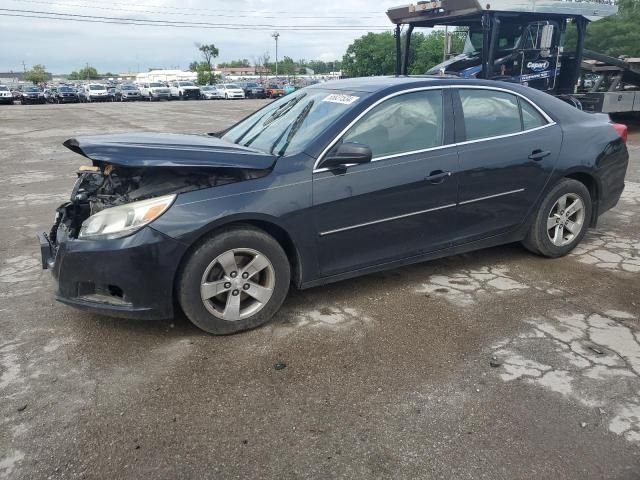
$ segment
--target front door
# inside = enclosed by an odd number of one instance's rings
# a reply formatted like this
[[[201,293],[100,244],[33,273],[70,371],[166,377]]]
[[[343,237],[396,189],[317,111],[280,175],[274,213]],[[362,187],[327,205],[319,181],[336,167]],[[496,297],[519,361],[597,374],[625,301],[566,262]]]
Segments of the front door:
[[[371,109],[355,122],[338,142],[354,142],[368,145],[373,151],[372,163],[350,166],[342,170],[323,170],[321,161],[313,175],[314,220],[316,228],[320,269],[324,277],[421,254],[449,246],[455,225],[458,175],[458,155],[452,140],[452,132],[447,129],[452,123],[451,101],[447,92],[445,103],[442,90],[426,89],[421,91],[394,95]]]

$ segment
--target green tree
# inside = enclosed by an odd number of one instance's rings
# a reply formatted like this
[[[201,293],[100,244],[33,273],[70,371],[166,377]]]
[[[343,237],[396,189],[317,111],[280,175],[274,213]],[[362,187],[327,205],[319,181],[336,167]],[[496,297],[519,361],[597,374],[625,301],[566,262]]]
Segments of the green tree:
[[[45,82],[49,79],[49,75],[46,71],[45,66],[40,64],[36,64],[30,70],[26,72],[24,76],[25,80],[30,81],[35,84],[37,84]]]
[[[219,53],[219,49],[213,44],[196,44],[199,51],[200,51],[207,66],[208,77],[209,79],[209,84],[211,84],[213,77],[213,67],[212,63],[214,59],[218,57]]]
[[[611,16],[588,25],[585,41],[585,48],[613,56],[625,55],[633,57],[640,57],[640,0],[618,0],[617,4],[619,9],[618,14]],[[575,45],[575,33],[570,30],[565,44],[570,48]]]
[[[189,71],[194,72],[196,72],[198,68],[200,62],[194,61],[189,64]]]
[[[86,66],[88,67],[83,68],[78,71],[72,71],[68,78],[71,80],[77,80],[96,79],[100,77],[97,71],[94,67]]]
[[[374,33],[371,32],[354,41],[347,49],[342,61],[342,66],[348,76],[361,76],[386,75],[394,73],[395,65],[395,40],[392,32]]]
[[[218,68],[234,68],[247,67],[251,67],[251,64],[248,59],[238,59],[240,60],[235,60],[233,61],[220,63],[218,64]]]
[[[341,64],[336,65],[336,70],[341,69],[349,76],[391,75],[395,73],[395,38],[391,32],[370,33],[356,40],[349,46]],[[409,74],[423,74],[429,69],[443,61],[444,43],[444,30],[434,30],[429,33],[413,32],[411,39],[407,70]],[[463,46],[465,31],[450,32],[452,52],[460,52]],[[405,42],[404,36],[402,42],[403,46]]]
[[[218,77],[213,72],[209,70],[209,65],[205,62],[198,62],[194,70],[197,74],[196,84],[203,85],[211,84],[215,83]]]

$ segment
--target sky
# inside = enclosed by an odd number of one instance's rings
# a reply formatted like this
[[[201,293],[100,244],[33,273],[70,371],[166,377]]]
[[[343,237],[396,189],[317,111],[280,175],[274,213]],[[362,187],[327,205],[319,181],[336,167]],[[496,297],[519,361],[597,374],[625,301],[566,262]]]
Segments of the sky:
[[[126,0],[0,0],[0,71],[23,71],[23,61],[28,69],[35,64],[44,64],[49,72],[61,74],[80,69],[88,63],[100,72],[120,73],[146,71],[150,68],[187,68],[190,62],[200,59],[195,43],[214,44],[220,49],[219,63],[246,57],[250,62],[268,52],[273,62],[275,58],[275,41],[271,36],[274,31],[279,31],[278,57],[289,56],[296,60],[303,58],[329,61],[341,58],[350,43],[368,31],[391,30],[391,25],[385,14],[386,9],[407,0],[391,0],[391,4],[361,0],[183,0],[138,0],[134,3]],[[97,23],[86,23],[87,18],[79,16],[92,16],[93,20],[128,22],[132,20],[203,23],[195,28]],[[315,27],[353,28],[349,30],[310,30]],[[242,24],[246,26],[227,28],[209,28],[212,24],[229,27],[234,24]],[[65,21],[58,18],[76,18],[84,21]],[[38,19],[33,16],[55,17],[59,19]]]

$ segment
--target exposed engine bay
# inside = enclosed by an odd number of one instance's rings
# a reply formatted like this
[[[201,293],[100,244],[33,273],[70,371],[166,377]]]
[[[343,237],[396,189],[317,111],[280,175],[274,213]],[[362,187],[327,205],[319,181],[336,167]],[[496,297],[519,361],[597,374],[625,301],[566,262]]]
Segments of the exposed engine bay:
[[[104,209],[168,194],[181,193],[257,178],[266,175],[269,170],[260,170],[224,168],[148,168],[131,168],[101,163],[97,166],[82,166],[77,173],[78,177],[72,190],[70,201],[63,204],[56,211],[56,219],[48,237],[49,241],[53,245],[70,238],[77,238],[83,222],[92,215]]]

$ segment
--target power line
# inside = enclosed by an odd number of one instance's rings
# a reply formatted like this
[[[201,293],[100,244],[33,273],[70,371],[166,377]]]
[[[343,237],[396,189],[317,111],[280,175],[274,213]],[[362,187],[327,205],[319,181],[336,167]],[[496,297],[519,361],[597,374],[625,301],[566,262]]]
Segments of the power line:
[[[22,10],[17,10],[0,8],[1,12],[25,12],[23,13],[0,13],[0,17],[13,17],[43,19],[66,21],[73,21],[83,23],[95,23],[127,25],[185,28],[218,29],[233,30],[249,29],[258,30],[269,30],[276,28],[291,31],[303,32],[318,31],[352,31],[375,30],[388,30],[388,27],[365,26],[304,26],[252,24],[216,24],[201,22],[184,22],[157,20],[152,20],[125,18],[81,15],[75,14],[62,14],[51,12],[45,12]]]
[[[201,9],[164,6],[153,6],[153,8],[163,9],[178,10],[169,12],[158,10],[142,10],[135,8],[116,8],[84,3],[67,3],[53,2],[38,0],[12,0],[10,1],[51,6],[70,7],[75,7],[91,9],[114,11],[126,11],[140,13],[149,13],[153,14],[210,17],[235,18],[239,17],[238,13],[255,14],[256,18],[280,19],[285,14],[287,19],[346,19],[355,20],[354,16],[299,15],[296,13],[291,15],[286,12],[243,11],[233,11],[237,14],[211,13],[209,14],[201,12],[213,12],[216,10],[208,9]],[[358,13],[356,18],[376,19],[380,19],[382,15],[362,15]],[[112,2],[110,5],[122,5],[130,7],[132,4]],[[183,10],[191,10],[198,11],[193,13],[186,12]]]

